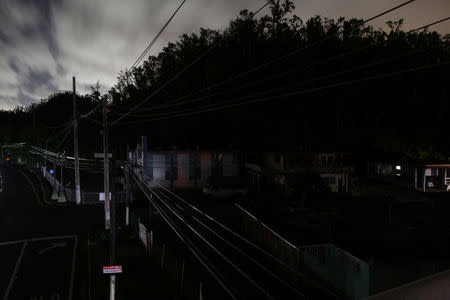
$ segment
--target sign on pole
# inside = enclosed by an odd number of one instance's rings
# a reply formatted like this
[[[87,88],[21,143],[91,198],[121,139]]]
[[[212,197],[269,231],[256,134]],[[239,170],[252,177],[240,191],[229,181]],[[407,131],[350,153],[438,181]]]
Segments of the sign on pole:
[[[99,201],[105,201],[105,193],[99,193]],[[109,194],[109,199],[111,199],[111,191]]]
[[[103,274],[109,274],[122,273],[122,267],[121,265],[117,265],[115,266],[103,266]]]

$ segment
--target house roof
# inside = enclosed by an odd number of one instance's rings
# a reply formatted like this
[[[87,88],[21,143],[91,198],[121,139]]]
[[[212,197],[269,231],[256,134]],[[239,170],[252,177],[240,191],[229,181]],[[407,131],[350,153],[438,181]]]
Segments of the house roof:
[[[423,166],[429,168],[450,168],[450,162],[442,162],[438,163],[424,163]]]

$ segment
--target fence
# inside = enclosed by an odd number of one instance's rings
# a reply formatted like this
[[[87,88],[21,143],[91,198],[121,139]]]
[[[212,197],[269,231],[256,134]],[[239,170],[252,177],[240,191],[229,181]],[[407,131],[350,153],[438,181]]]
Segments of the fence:
[[[41,169],[43,175],[55,190],[59,192],[63,192],[68,202],[72,202],[75,203],[76,199],[76,191],[62,186],[60,182],[53,176],[48,172],[44,166],[42,166]],[[99,192],[85,192],[81,191],[81,204],[99,204],[104,203],[104,201],[100,201]],[[125,202],[126,198],[126,194],[125,190],[120,192],[116,192],[112,193],[117,203]]]
[[[370,268],[367,263],[355,257],[343,250],[331,244],[316,245],[301,247],[300,252],[301,259],[304,265],[317,276],[329,283],[335,289],[343,293],[347,299],[363,299],[369,295],[370,281]]]
[[[282,237],[267,226],[250,213],[240,206],[236,204],[241,213],[241,219],[242,231],[258,245],[294,269],[301,267],[308,270],[341,294],[345,295],[345,299],[361,299],[368,296],[370,291],[370,268],[367,263],[355,257],[343,250],[331,244],[297,247]]]
[[[298,248],[271,229],[247,211],[237,204],[235,204],[239,209],[241,213],[241,221],[242,231],[252,239],[255,243],[286,264],[295,269],[298,267]]]

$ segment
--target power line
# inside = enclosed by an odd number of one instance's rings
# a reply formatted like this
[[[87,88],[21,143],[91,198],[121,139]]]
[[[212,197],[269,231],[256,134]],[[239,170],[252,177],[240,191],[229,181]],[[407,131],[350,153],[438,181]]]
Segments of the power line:
[[[223,85],[229,82],[243,77],[258,70],[277,62],[297,54],[305,50],[320,44],[325,41],[334,37],[339,36],[339,32],[328,36],[320,40],[313,43],[300,48],[282,56],[280,56],[272,60],[265,63],[261,64],[246,71],[238,74],[218,83],[212,85],[205,89],[208,89]],[[380,17],[386,14],[406,5],[416,0],[411,0],[406,2],[372,17],[363,21],[363,24]]]
[[[150,120],[142,121],[129,122],[128,124],[132,124],[162,120],[176,117],[180,117],[193,115],[230,108],[237,107],[243,105],[260,102],[278,99],[301,94],[314,92],[322,90],[356,83],[380,78],[393,76],[405,73],[413,72],[427,69],[449,64],[449,62],[444,62],[431,65],[427,65],[409,69],[388,73],[371,76],[354,80],[347,81],[328,85],[304,90],[290,92],[262,98],[252,100],[244,102],[228,104],[228,105],[217,106],[189,112],[185,113],[176,114],[171,116],[154,119]]]
[[[191,240],[182,235],[180,229],[176,225],[166,214],[152,198],[148,194],[142,186],[141,182],[132,168],[130,173],[131,173],[135,181],[146,196],[169,226],[174,232],[178,237],[205,268],[216,280],[233,299],[237,299],[233,292],[225,284],[223,278],[218,272],[217,270],[212,264],[195,246]]]
[[[261,7],[254,13],[251,15],[253,16],[257,15],[260,11],[264,9],[265,7],[273,2],[273,0],[270,0],[265,3],[267,4],[265,4]]]
[[[365,20],[364,23],[366,23],[380,17],[393,11],[406,5],[415,1],[416,0],[412,0],[408,1],[392,8],[377,15]]]
[[[442,19],[429,24],[409,31],[406,33],[411,33],[417,31],[437,24],[445,21],[450,20],[450,17],[448,17],[443,19]]]
[[[272,1],[274,0],[269,0],[254,13],[251,14],[249,18],[256,16],[258,13],[268,5],[274,2]],[[188,96],[193,94],[195,92],[192,92],[188,94],[190,95],[185,95],[178,98],[173,101],[170,101],[164,104],[163,106],[166,106],[173,102],[177,102],[178,100],[186,98]],[[197,92],[201,92],[207,89],[209,89],[212,87],[207,87]],[[213,46],[215,49],[222,40]],[[207,97],[206,95],[205,97]]]
[[[261,248],[247,239],[235,232],[223,224],[207,214],[202,211],[179,196],[158,183],[160,187],[187,205],[196,212],[210,221],[211,221],[236,237],[259,251],[268,257],[272,259],[282,266],[295,273],[298,273],[288,265],[280,260],[276,257],[265,250]]]
[[[203,240],[208,243],[209,246],[217,250],[217,248],[213,247],[210,242],[206,241],[205,238],[189,225],[185,219],[169,205],[166,201],[169,201],[173,204],[177,206],[180,211],[184,211],[184,209],[177,204],[173,199],[170,199],[170,196],[166,194],[162,191],[157,191],[151,188],[145,181],[140,182],[147,187],[161,202],[189,228],[197,234]],[[262,265],[238,248],[228,241],[223,238],[222,236],[195,217],[193,217],[194,220],[223,241],[228,245],[254,263],[267,272],[272,276],[292,290],[298,295],[304,297],[304,295],[299,292],[271,271]],[[216,221],[211,217],[205,214],[187,202],[160,185],[163,189],[180,199],[186,204],[197,212],[218,224],[222,227],[230,231],[226,226],[222,225]],[[268,295],[264,289],[258,289],[266,295]],[[250,242],[249,243],[258,248],[258,247]],[[220,256],[224,257],[219,251]],[[259,250],[265,252],[265,251],[259,248]],[[239,268],[236,269],[241,272]],[[164,197],[166,200],[161,199]],[[235,235],[240,236],[233,232]],[[271,257],[273,256],[267,253]],[[141,184],[138,182],[139,186]],[[234,264],[232,265],[236,268]]]
[[[89,117],[85,117],[85,119],[90,121],[96,124],[96,125],[103,126],[102,122],[96,120]]]
[[[43,128],[56,129],[67,126],[70,124],[70,126],[73,121],[69,121],[67,122],[66,122],[62,124],[53,126],[49,126],[41,123],[40,126],[45,127]]]
[[[194,216],[192,218],[206,229],[213,234],[218,238],[224,242],[229,246],[242,255],[266,272],[276,279],[288,288],[299,296],[307,300],[306,296],[301,293],[284,280],[278,276],[270,270],[263,265],[258,262],[249,255],[234,245],[208,226],[199,220]]]
[[[169,24],[181,8],[184,4],[186,1],[187,0],[183,0],[177,8],[173,13],[169,19],[160,30],[154,38],[144,50],[138,58],[133,64],[130,69],[132,69],[138,65],[141,61],[147,54],[151,48],[155,43],[159,37]]]
[[[82,119],[80,118],[86,118],[88,117],[93,113],[99,108],[103,105],[103,102],[100,102],[99,104],[95,106],[92,110],[85,114],[79,116],[81,117],[78,118]]]
[[[64,136],[62,140],[60,142],[56,147],[54,150],[55,151],[57,151],[61,145],[65,142],[71,132],[71,127],[69,127],[68,126],[67,131]]]
[[[138,65],[147,54],[151,48],[165,29],[169,24],[179,10],[184,4],[186,0],[184,0],[178,7],[175,12],[174,12],[170,18],[158,33],[154,38],[144,50],[138,58],[133,64],[130,69],[132,69]],[[257,14],[268,5],[273,2],[271,1],[273,0],[269,0],[261,7],[254,13],[251,15],[254,16]]]
[[[291,70],[286,72],[275,74],[268,76],[264,76],[264,78],[260,80],[239,86],[238,89],[242,89],[242,88],[255,85],[261,83],[293,73],[296,73],[312,67],[312,66],[324,63],[362,51],[372,47],[370,43],[369,45],[354,50],[339,54],[335,56],[329,58],[324,61],[316,61],[299,69]],[[149,107],[148,109],[144,109],[141,111],[153,111],[162,108],[184,105],[190,103],[200,101],[211,96],[210,94],[192,99],[187,101],[180,101],[186,98],[193,94],[195,92],[192,92],[187,95],[182,96],[174,99],[162,104],[155,106]],[[215,87],[214,86],[209,86],[197,91],[197,94]],[[217,95],[221,92],[213,94],[213,96]],[[139,116],[137,113],[131,116]]]
[[[202,58],[215,48],[216,47],[211,47],[199,57],[187,66],[180,72],[160,87],[149,96],[147,97],[142,101],[136,105],[134,107],[110,124],[110,127],[114,125],[124,118],[139,107],[158,93],[167,86],[174,81],[186,71],[193,65]]]
[[[335,73],[330,74],[320,77],[302,81],[289,86],[294,86],[303,85],[336,76],[355,71],[370,67],[375,66],[379,64],[391,61],[396,59],[414,54],[423,51],[422,49],[418,50],[414,50],[408,53],[398,55],[393,57],[389,57],[375,62],[351,68]],[[207,96],[203,96],[186,101],[173,103],[172,107],[173,106],[177,106],[184,105],[196,102],[203,100]],[[276,92],[282,90],[287,86],[283,87],[266,91],[256,94],[243,97],[238,99],[242,100],[256,96],[261,95],[267,94],[272,92]],[[136,114],[135,117],[151,117],[178,113],[181,111],[171,111],[171,112],[164,114],[159,113],[159,114],[142,115]],[[266,79],[264,79],[251,84],[252,85],[266,81]],[[248,86],[247,84],[243,87]],[[164,107],[163,105],[159,107]],[[349,53],[353,53],[353,51]]]
[[[286,89],[287,87],[294,86],[304,85],[308,83],[311,83],[331,77],[344,74],[353,71],[358,70],[372,66],[395,59],[399,58],[403,56],[410,55],[418,52],[422,50],[416,50],[409,53],[400,55],[395,57],[388,58],[383,60],[349,69],[336,73],[331,74],[317,78],[310,79],[296,84],[283,87],[263,92],[257,94],[251,95],[246,96],[235,99],[230,99],[235,101],[239,100],[243,100],[257,96],[262,95],[266,95],[270,93],[279,92]],[[187,110],[175,111],[163,114],[145,115],[141,117],[169,116],[172,115],[177,115],[181,113],[194,111],[192,108]],[[184,103],[195,102],[199,99],[193,99],[190,101],[186,101]],[[209,106],[215,106],[214,105]]]
[[[179,72],[173,77],[155,91],[150,95],[137,104],[127,112],[110,124],[110,126],[112,126],[127,116],[147,101],[153,97],[163,89],[178,78],[200,60],[208,54],[213,50],[219,46],[219,42],[217,42],[217,43],[209,48],[198,57]],[[264,6],[268,5],[268,3],[265,3]]]
[[[160,199],[163,204],[181,221],[196,235],[221,257],[223,259],[239,272],[243,276],[252,284],[262,293],[270,298],[272,298],[266,290],[257,283],[247,274],[228,258],[201,234],[194,228],[186,222],[185,218],[180,215],[180,214],[176,212],[157,194],[144,182],[144,183],[157,198]]]
[[[299,53],[307,49],[317,45],[329,39],[339,35],[339,32],[328,36],[318,41],[303,47],[287,54],[276,58],[268,62],[262,64],[230,78],[215,85],[216,86],[222,85],[233,80],[240,78],[248,74],[272,64]],[[161,90],[174,81],[188,69],[206,55],[210,51],[216,47],[211,47],[205,52],[196,59],[190,64],[178,73],[154,92],[152,94],[136,105],[126,113],[111,123],[111,126],[115,124],[127,116],[132,112],[154,96]],[[410,0],[383,12],[362,22],[364,24],[375,19],[395,10],[408,4],[416,0]]]

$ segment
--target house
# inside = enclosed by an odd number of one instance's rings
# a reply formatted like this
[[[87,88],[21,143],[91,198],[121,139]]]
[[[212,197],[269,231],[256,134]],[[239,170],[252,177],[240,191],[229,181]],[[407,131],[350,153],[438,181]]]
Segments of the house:
[[[446,192],[450,191],[450,161],[446,162],[440,162],[418,163],[414,167],[414,173],[410,177],[415,190],[425,192]]]
[[[321,178],[323,178],[332,192],[349,192],[349,176],[354,170],[351,161],[351,154],[342,152],[335,152],[331,153],[319,153],[315,155],[315,165],[318,169]]]
[[[149,150],[147,146],[147,138],[143,137],[133,153],[129,153],[128,157],[132,162],[135,171],[146,176],[150,183],[156,185],[160,184],[165,187],[182,188],[197,188],[201,189],[210,186],[237,185],[240,178],[241,168],[240,153],[228,150],[187,150],[167,149]]]
[[[381,153],[383,154],[368,155],[366,166],[366,174],[368,178],[391,182],[396,181],[400,177],[405,177],[407,174],[407,170],[409,166],[408,162],[402,154],[398,153]]]
[[[294,151],[288,152],[268,152],[248,154],[247,157],[246,169],[251,178],[252,183],[260,192],[262,183],[272,182],[278,185],[282,191],[289,193],[287,178],[292,175],[320,176],[332,192],[349,192],[349,176],[354,170],[349,159],[352,155],[342,152],[317,153]]]

